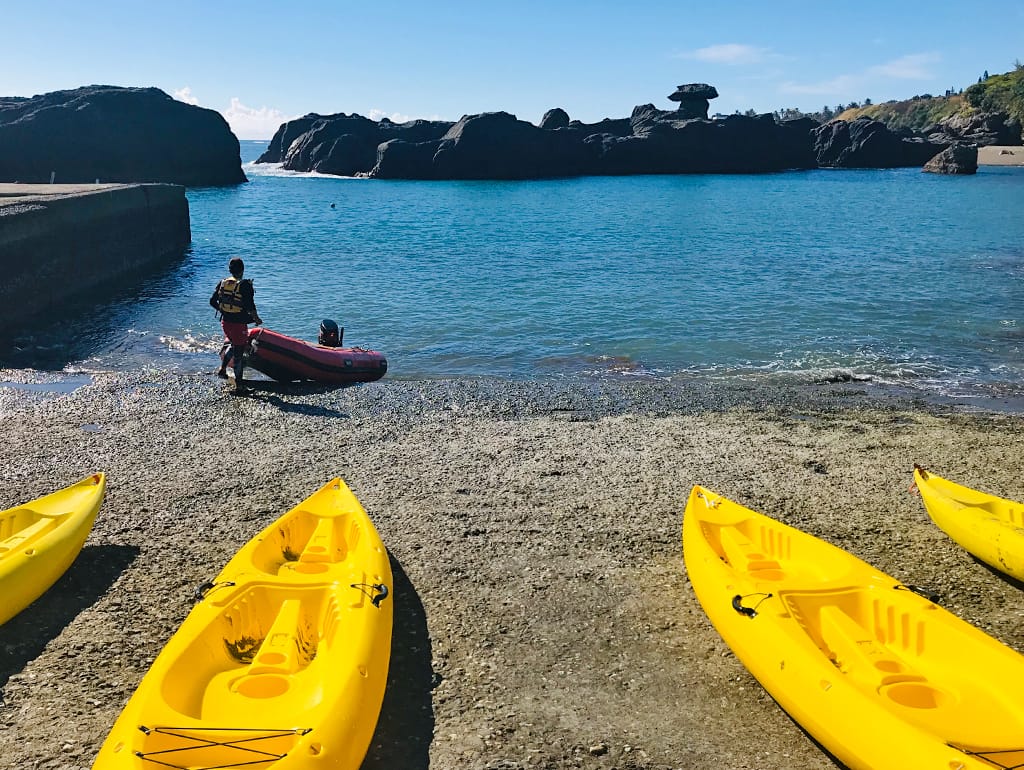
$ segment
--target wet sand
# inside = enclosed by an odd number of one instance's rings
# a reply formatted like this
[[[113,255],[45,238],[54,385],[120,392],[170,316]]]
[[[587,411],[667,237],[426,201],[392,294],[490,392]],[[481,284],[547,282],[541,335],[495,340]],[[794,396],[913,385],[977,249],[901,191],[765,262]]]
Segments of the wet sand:
[[[858,382],[793,389],[682,382],[513,383],[490,381],[381,382],[339,390],[262,384],[250,398],[231,398],[213,375],[118,375],[72,391],[0,387],[0,508],[13,506],[102,469],[108,474],[108,494],[85,550],[56,588],[0,629],[0,766],[12,768],[88,768],[115,718],[148,666],[192,606],[192,588],[210,578],[257,531],[337,474],[346,480],[372,517],[392,557],[395,580],[394,650],[384,708],[364,770],[587,768],[662,770],[705,767],[818,770],[836,766],[760,688],[710,626],[687,581],[680,546],[682,506],[695,483],[833,542],[901,580],[938,591],[946,608],[1024,653],[1022,589],[973,560],[930,522],[918,497],[911,494],[913,464],[1002,496],[1024,500],[1021,463],[1024,417],[1011,413],[969,412],[876,393]],[[33,378],[6,371],[0,381]]]

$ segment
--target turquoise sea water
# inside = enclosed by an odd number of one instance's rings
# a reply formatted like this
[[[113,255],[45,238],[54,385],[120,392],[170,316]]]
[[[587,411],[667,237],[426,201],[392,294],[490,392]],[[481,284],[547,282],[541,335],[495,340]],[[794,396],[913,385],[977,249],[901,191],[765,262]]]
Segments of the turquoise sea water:
[[[675,176],[571,179],[528,182],[411,182],[350,179],[284,172],[276,167],[245,165],[251,183],[232,188],[188,190],[194,245],[182,264],[83,318],[71,357],[71,370],[147,367],[193,371],[212,370],[221,331],[206,301],[231,256],[243,256],[268,328],[313,340],[322,317],[345,326],[345,343],[386,352],[391,378],[490,376],[514,378],[572,377],[777,376],[812,380],[859,378],[948,394],[1024,394],[1024,169],[985,167],[975,177],[955,178],[923,174],[918,169],[804,172],[755,176]],[[243,162],[252,162],[266,143],[242,142]],[[44,345],[45,332],[22,341],[27,352]]]

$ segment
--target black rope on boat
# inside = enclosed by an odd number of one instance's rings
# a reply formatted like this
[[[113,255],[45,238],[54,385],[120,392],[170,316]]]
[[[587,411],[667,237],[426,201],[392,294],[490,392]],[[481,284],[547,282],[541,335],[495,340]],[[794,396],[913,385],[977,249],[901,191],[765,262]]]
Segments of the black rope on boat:
[[[1013,749],[979,750],[971,750],[953,743],[947,743],[948,746],[968,755],[978,757],[986,761],[1003,770],[1022,770],[1024,767],[1024,762],[1014,764],[1010,765],[1004,764],[994,757],[994,755],[1005,754],[1017,754],[1024,753],[1024,747]]]
[[[774,595],[770,593],[757,592],[752,594],[742,595],[737,594],[733,597],[731,602],[734,610],[738,613],[747,617],[752,618],[756,617],[757,613],[757,608],[765,601]],[[762,596],[761,600],[756,603],[753,608],[742,605],[743,600],[751,596]]]
[[[207,593],[215,588],[222,587],[232,587],[236,585],[233,581],[225,581],[218,583],[211,581],[207,581],[195,588],[193,593],[195,601],[202,601],[205,597]]]
[[[941,598],[939,594],[926,588],[908,584],[899,584],[893,587],[896,590],[908,590],[921,596],[931,602],[937,604],[939,603]]]
[[[374,584],[358,583],[356,584],[350,584],[350,587],[355,588],[359,590],[370,599],[373,606],[379,608],[382,601],[389,597],[389,588],[384,584]]]
[[[147,735],[158,733],[196,743],[191,745],[151,752],[134,752],[135,756],[147,762],[177,770],[219,770],[265,764],[275,762],[285,757],[287,752],[279,754],[240,744],[295,735],[303,736],[311,732],[312,728],[282,729],[251,728],[197,727],[148,727],[143,725],[138,728]],[[216,747],[224,747],[256,755],[260,758],[250,760],[199,768],[193,765],[187,767],[158,759],[153,757],[181,752],[201,750]],[[215,741],[180,732],[222,732],[229,731],[233,733],[264,733],[259,735],[231,740]]]

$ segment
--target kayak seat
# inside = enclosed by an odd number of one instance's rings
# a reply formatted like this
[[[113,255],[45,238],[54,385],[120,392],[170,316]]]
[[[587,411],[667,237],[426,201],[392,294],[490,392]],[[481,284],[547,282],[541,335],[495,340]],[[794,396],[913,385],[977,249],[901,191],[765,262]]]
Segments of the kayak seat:
[[[345,539],[340,530],[340,518],[320,518],[313,532],[298,558],[298,562],[309,563],[336,562],[344,561],[346,554]]]
[[[282,695],[291,687],[291,677],[299,672],[309,664],[315,655],[316,645],[315,633],[309,624],[300,599],[288,599],[282,603],[270,629],[255,653],[245,675],[233,683],[232,689],[241,695],[252,698],[270,698]]]
[[[821,637],[834,656],[833,661],[838,668],[845,673],[859,678],[879,688],[904,683],[923,683],[927,681],[925,677],[916,672],[889,648],[874,639],[871,631],[835,604],[822,606],[819,612]]]
[[[22,507],[9,511],[0,524],[0,534],[7,533],[6,537],[0,540],[0,556],[14,549],[22,548],[41,537],[56,526],[60,517],[40,514],[30,509]],[[18,519],[25,520],[37,519],[26,525],[19,525]]]
[[[722,548],[728,561],[737,571],[746,572],[756,578],[768,580],[780,580],[786,575],[779,562],[758,550],[754,544],[745,534],[735,527],[723,527],[720,531],[720,537]]]

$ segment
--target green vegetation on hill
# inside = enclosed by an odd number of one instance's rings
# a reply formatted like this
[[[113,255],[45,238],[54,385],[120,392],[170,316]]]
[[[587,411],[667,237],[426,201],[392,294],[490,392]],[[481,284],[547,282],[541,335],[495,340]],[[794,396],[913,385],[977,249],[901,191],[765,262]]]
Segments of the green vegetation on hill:
[[[1024,65],[1018,61],[1013,71],[1003,74],[992,76],[966,89],[963,97],[970,107],[983,112],[1004,112],[1024,123]]]
[[[944,96],[918,95],[906,100],[873,104],[869,98],[862,105],[853,103],[832,108],[826,106],[820,112],[807,114],[796,109],[788,108],[775,113],[777,120],[808,116],[823,122],[834,119],[851,120],[864,116],[883,122],[891,129],[907,129],[920,132],[951,116],[961,113],[967,115],[977,112],[1003,112],[1024,123],[1024,65],[1018,61],[1012,71],[991,76],[986,72],[979,82],[961,91],[948,90]]]
[[[848,121],[861,117],[867,117],[884,123],[891,129],[908,129],[918,132],[966,109],[965,96],[959,94],[937,97],[926,94],[902,101],[893,101],[848,109],[834,117]]]

